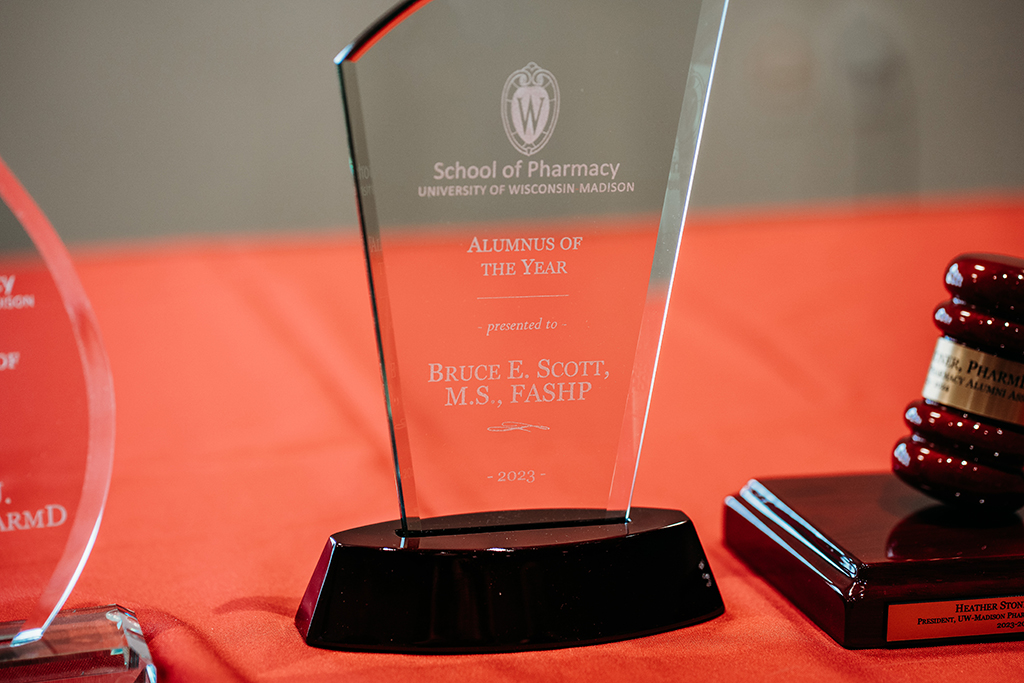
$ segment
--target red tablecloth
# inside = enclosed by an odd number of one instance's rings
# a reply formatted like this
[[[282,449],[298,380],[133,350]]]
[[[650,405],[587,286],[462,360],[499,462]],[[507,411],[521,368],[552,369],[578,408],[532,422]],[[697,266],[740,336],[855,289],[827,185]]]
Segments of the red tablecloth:
[[[353,239],[329,237],[250,239],[81,250],[74,256],[110,350],[118,403],[116,466],[103,528],[69,607],[118,602],[138,612],[164,682],[343,680],[347,681],[700,680],[1024,680],[1024,643],[1006,643],[854,652],[841,649],[721,545],[722,499],[756,476],[887,470],[891,444],[903,434],[902,407],[919,394],[936,335],[930,309],[943,298],[942,273],[949,258],[962,251],[994,251],[1024,255],[1024,198],[995,199],[695,217],[687,227],[647,443],[636,486],[635,504],[684,509],[695,521],[723,594],[727,614],[706,624],[633,641],[545,652],[470,656],[399,656],[322,651],[304,646],[293,623],[296,607],[329,533],[398,516],[361,248]]]

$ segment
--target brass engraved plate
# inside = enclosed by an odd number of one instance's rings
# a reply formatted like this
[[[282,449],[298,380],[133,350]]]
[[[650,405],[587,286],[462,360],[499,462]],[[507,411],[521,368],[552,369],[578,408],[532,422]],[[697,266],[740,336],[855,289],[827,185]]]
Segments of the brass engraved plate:
[[[1024,596],[958,600],[890,605],[888,609],[887,640],[891,642],[1008,634],[1024,632]]]
[[[954,408],[979,415],[1024,426],[1024,364],[1010,361],[963,346],[944,336],[937,342],[922,394],[923,398]]]

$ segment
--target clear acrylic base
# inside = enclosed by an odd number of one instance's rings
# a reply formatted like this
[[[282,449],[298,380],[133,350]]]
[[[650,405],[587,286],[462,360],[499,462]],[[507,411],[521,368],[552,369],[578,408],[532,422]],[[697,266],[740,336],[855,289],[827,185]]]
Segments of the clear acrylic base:
[[[61,611],[40,640],[14,647],[10,644],[22,622],[0,623],[0,680],[11,683],[32,683],[44,681],[80,681],[92,683],[156,683],[156,671],[138,620],[132,612],[116,605]]]

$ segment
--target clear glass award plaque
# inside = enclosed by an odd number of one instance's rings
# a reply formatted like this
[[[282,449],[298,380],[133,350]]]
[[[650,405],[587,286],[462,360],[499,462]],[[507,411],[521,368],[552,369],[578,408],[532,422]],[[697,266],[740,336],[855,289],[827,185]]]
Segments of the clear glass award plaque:
[[[91,676],[90,680],[123,680],[115,677],[134,672],[140,681],[155,680],[155,670],[134,615],[116,606],[60,613],[89,555],[98,530],[110,480],[114,433],[114,403],[110,371],[93,314],[63,245],[38,207],[6,166],[0,161],[0,510],[0,646],[0,679],[12,681],[59,680]]]
[[[679,244],[726,4],[724,0],[583,1],[521,0],[423,0],[401,4],[340,54],[338,61],[389,415],[401,520],[386,532],[403,558],[494,549],[522,557],[526,547],[541,553],[522,562],[543,567],[543,582],[580,584],[571,571],[553,568],[564,549],[647,537],[665,526],[693,525],[630,506]],[[376,634],[319,630],[322,617],[332,552],[371,541],[333,537],[297,617],[307,641],[332,648],[432,650],[522,649],[601,641],[678,626],[718,614],[722,606],[695,534],[686,572],[713,598],[673,615],[612,625],[613,617],[588,615],[557,627],[536,614],[507,617],[496,631],[470,615],[478,636],[432,624],[433,636],[387,634],[379,646]],[[596,557],[626,596],[651,578]],[[502,584],[484,560],[475,563],[482,587]],[[488,599],[472,599],[483,611],[505,610]],[[592,603],[606,586],[572,600]],[[532,624],[523,633],[505,627],[518,620]]]

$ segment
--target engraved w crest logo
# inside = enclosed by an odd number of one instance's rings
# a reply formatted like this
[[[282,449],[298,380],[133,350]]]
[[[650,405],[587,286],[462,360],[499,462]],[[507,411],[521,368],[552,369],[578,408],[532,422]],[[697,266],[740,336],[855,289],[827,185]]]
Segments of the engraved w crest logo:
[[[541,150],[551,137],[558,116],[559,96],[557,81],[550,72],[531,62],[527,66],[512,73],[508,78],[503,89],[501,110],[504,127],[510,143],[524,155],[530,156]]]

